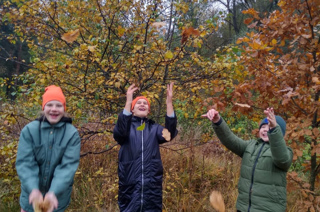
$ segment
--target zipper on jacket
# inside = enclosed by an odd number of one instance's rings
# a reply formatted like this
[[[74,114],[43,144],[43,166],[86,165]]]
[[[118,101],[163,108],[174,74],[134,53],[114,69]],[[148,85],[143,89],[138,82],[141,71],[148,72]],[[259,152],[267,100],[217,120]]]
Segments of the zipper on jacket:
[[[249,203],[248,212],[250,212],[251,204],[251,198],[252,190],[254,179],[254,174],[257,163],[260,155],[265,144],[265,142],[263,142],[263,144],[259,151],[259,152],[255,160],[255,162],[253,166],[251,179],[251,183],[249,191]]]
[[[141,170],[142,171],[141,178],[142,176],[141,183],[141,207],[140,211],[142,212],[143,208],[143,200],[144,184],[144,139],[143,134],[144,128],[141,132],[142,134],[142,138],[141,142],[142,144],[141,151],[142,149],[141,161],[142,165]],[[143,120],[141,120],[141,125],[143,124]]]

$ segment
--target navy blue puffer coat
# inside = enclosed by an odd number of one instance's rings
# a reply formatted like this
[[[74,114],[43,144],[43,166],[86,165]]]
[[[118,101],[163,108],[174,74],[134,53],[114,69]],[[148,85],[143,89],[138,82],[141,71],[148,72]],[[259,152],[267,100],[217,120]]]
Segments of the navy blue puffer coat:
[[[119,191],[118,200],[120,211],[125,212],[138,212],[136,211],[153,212],[162,211],[162,185],[163,169],[159,147],[159,144],[166,142],[162,135],[164,127],[146,118],[143,119],[132,115],[124,115],[123,112],[119,114],[118,120],[113,133],[114,138],[121,146],[119,153],[118,173],[119,177]],[[176,116],[172,118],[166,116],[165,121],[165,128],[171,133],[171,140],[177,135],[178,131],[176,130],[177,120]],[[142,131],[136,129],[144,123],[146,124]]]

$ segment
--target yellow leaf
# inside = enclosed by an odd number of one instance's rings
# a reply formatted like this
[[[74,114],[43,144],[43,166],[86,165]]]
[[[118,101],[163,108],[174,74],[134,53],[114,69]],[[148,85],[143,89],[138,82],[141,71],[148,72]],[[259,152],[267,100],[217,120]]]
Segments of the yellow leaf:
[[[277,40],[276,39],[272,39],[271,43],[272,45],[276,45],[277,44]]]
[[[165,58],[170,59],[174,58],[173,57],[173,53],[169,50],[165,53],[164,57],[165,55]]]
[[[65,42],[71,43],[76,40],[80,33],[79,29],[75,29],[77,30],[71,31],[62,35],[61,39],[67,41]]]

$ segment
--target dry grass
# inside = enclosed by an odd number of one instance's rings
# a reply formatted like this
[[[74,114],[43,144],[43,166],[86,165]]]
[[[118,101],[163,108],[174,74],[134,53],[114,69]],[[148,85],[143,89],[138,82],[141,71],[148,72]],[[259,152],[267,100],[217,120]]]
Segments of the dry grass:
[[[163,191],[163,211],[170,212],[215,212],[209,201],[210,194],[214,189],[222,194],[227,212],[235,211],[235,204],[237,196],[237,185],[241,159],[230,152],[220,145],[219,141],[215,138],[207,143],[201,143],[199,128],[192,131],[188,130],[186,132],[180,131],[179,136],[173,141],[161,146],[161,154],[164,168]],[[81,158],[79,168],[75,177],[71,203],[66,212],[115,212],[119,211],[117,203],[118,184],[117,165],[119,145],[109,151],[99,154],[89,154]],[[116,144],[111,135],[100,135],[91,137],[82,144],[81,153],[94,152],[99,152],[107,149]],[[303,198],[298,189],[293,189],[288,192],[288,212],[294,212],[301,211],[301,201]],[[16,200],[6,203],[0,202],[0,211],[17,211],[19,207],[19,202],[17,197],[12,198]],[[289,188],[295,188],[293,184]]]
[[[192,135],[178,137],[172,142],[166,144],[161,147],[161,153],[164,169],[163,192],[163,211],[170,212],[215,212],[209,201],[210,194],[213,190],[218,191],[222,194],[227,212],[235,211],[235,204],[237,196],[237,185],[241,159],[222,147],[218,141],[212,141],[203,144],[196,141]],[[119,147],[116,147],[107,153],[82,157],[79,169],[75,179],[74,191],[72,197],[72,202],[67,211],[72,212],[79,211],[108,212],[119,212],[117,204],[118,181],[117,174],[117,159]],[[82,152],[91,151],[104,149],[108,139],[95,139],[97,140],[88,142],[82,147]],[[288,212],[294,212],[299,211],[298,206],[299,192],[288,193]],[[110,145],[115,144],[112,140]]]

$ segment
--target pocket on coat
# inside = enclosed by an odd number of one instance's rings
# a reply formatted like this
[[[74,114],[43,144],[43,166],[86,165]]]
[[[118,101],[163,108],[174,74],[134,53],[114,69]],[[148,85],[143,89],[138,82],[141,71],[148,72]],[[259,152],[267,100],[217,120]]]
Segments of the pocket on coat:
[[[162,161],[159,159],[153,159],[151,160],[150,169],[150,177],[153,178],[154,178],[154,182],[158,182],[161,181],[163,174],[163,170]]]
[[[55,160],[50,162],[56,165],[61,163],[61,161],[66,149],[66,147],[62,147],[53,145],[52,150],[52,154],[51,159],[52,157],[53,159]]]
[[[36,160],[39,165],[42,165],[45,161],[46,157],[46,153],[44,145],[37,145],[39,146],[35,146],[34,149],[34,153]]]
[[[137,181],[137,172],[136,174],[137,170],[139,173],[141,169],[141,167],[136,170],[135,171],[134,165],[134,161],[127,161],[125,162],[119,162],[118,171],[119,179],[119,183],[124,185],[128,185],[133,184]]]

